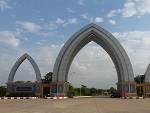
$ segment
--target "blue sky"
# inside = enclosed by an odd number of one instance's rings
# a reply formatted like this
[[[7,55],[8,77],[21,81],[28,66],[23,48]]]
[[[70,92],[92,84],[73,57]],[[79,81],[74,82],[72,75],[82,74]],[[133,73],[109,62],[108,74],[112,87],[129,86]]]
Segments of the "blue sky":
[[[52,71],[57,56],[60,50],[65,43],[73,34],[86,25],[94,23],[102,27],[107,30],[115,36],[123,46],[128,54],[132,64],[134,71],[134,75],[144,74],[148,65],[150,61],[150,21],[150,1],[148,0],[14,0],[0,0],[0,73],[0,85],[4,85],[7,81],[9,73],[12,67],[17,60],[25,53],[27,53],[34,58],[38,65],[40,70],[43,77],[47,72]],[[89,43],[79,52],[72,63],[69,74],[69,80],[73,85],[78,86],[81,84],[79,82],[81,78],[86,78],[81,82],[89,87],[106,88],[111,86],[116,87],[115,83],[117,82],[117,77],[115,69],[113,64],[110,58],[106,52],[99,46],[93,43]],[[19,68],[16,73],[14,80],[28,80],[35,81],[35,74],[31,65],[26,59]],[[76,72],[72,74],[72,72]]]

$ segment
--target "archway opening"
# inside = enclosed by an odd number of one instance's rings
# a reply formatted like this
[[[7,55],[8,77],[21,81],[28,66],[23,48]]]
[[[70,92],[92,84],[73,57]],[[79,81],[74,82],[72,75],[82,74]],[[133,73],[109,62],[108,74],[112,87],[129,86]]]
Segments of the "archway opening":
[[[27,83],[34,83],[38,80],[36,80],[36,75],[33,67],[29,61],[27,60],[29,59],[25,59],[18,68],[15,74],[13,82],[17,82],[15,81],[20,82],[18,81],[22,82],[20,81]]]
[[[75,87],[80,87],[80,80],[81,78],[85,78],[86,79],[82,80],[84,84],[85,85],[90,88],[91,87],[107,89],[111,87],[115,87],[116,88],[117,79],[117,75],[115,67],[113,63],[113,62],[110,57],[107,53],[102,47],[95,43],[96,42],[91,41],[91,42],[87,44],[87,45],[83,47],[75,57],[70,67],[68,75],[68,82],[73,84],[72,85]]]

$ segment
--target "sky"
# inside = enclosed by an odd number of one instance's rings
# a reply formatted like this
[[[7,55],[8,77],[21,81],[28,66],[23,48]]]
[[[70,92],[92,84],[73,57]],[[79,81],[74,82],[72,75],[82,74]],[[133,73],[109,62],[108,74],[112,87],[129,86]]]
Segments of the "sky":
[[[41,72],[42,78],[47,73],[53,70],[54,64],[58,54],[61,49],[68,39],[79,30],[90,23],[94,23],[102,27],[111,33],[122,45],[126,51],[131,61],[134,73],[134,76],[142,74],[145,74],[147,67],[150,62],[150,6],[150,0],[0,0],[0,85],[6,85],[10,71],[15,63],[22,55],[26,53],[30,55],[36,62]],[[109,55],[98,45],[93,42],[90,42],[77,54],[72,63],[69,71],[68,78],[70,83],[71,83],[76,87],[80,87],[80,85],[85,85],[89,87],[103,88],[116,87],[117,79],[117,74],[112,61]],[[15,74],[14,81],[20,80],[27,81],[36,81],[35,73],[32,66],[28,60],[25,60],[20,66]]]

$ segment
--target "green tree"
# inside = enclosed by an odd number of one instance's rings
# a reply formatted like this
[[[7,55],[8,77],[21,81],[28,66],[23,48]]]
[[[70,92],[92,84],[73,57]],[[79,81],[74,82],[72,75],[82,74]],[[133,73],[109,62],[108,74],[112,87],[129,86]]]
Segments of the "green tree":
[[[79,96],[80,94],[80,88],[74,88],[75,96]]]
[[[140,83],[144,83],[145,81],[145,75],[138,75],[134,77],[135,82]]]
[[[48,73],[43,77],[42,82],[46,84],[50,84],[48,83],[52,82],[52,77],[53,73],[51,72]]]
[[[141,84],[145,82],[145,75],[138,75],[134,77],[135,82],[140,83],[141,83]],[[137,92],[138,96],[142,96],[143,89],[144,88],[140,86],[138,87],[137,88]]]
[[[7,88],[6,90],[6,86],[0,86],[0,97],[5,96],[6,92]]]
[[[32,81],[26,81],[26,83],[32,83]]]
[[[69,91],[74,92],[74,86],[70,84],[69,85]]]
[[[100,95],[102,94],[104,90],[102,89],[97,89],[97,94]]]
[[[25,81],[15,81],[15,83],[25,83]]]
[[[112,87],[108,90],[109,94],[111,94],[117,91],[115,88]]]
[[[88,88],[84,85],[82,85],[81,90],[81,95],[87,96],[90,95],[90,89]]]
[[[97,94],[97,89],[93,87],[91,88],[90,89],[90,94],[93,95]]]

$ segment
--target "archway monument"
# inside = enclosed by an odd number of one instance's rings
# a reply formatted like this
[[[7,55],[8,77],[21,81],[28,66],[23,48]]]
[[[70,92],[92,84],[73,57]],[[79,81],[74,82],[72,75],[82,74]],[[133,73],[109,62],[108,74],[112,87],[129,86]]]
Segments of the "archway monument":
[[[115,66],[117,74],[118,79],[117,88],[118,92],[120,92],[124,91],[126,94],[126,96],[136,96],[136,82],[134,82],[134,75],[131,63],[129,58],[125,50],[118,40],[110,33],[101,27],[95,24],[92,23],[82,28],[73,35],[71,37],[65,44],[62,48],[58,55],[56,60],[55,63],[53,71],[53,76],[51,86],[51,90],[50,95],[53,96],[67,96],[68,87],[69,83],[67,82],[68,80],[68,74],[70,66],[74,58],[79,51],[87,44],[92,41],[93,41],[102,47],[108,54],[111,58]]]
[[[12,68],[9,75],[8,80],[6,84],[7,84],[7,90],[6,95],[7,97],[10,93],[19,92],[27,92],[37,96],[40,97],[42,96],[42,90],[41,92],[42,87],[42,83],[41,74],[37,64],[36,63],[33,58],[26,53],[20,57],[16,62]],[[23,60],[26,60],[27,58],[29,62],[30,62],[34,69],[36,75],[37,83],[15,83],[13,82],[15,74],[20,65],[25,61]]]

